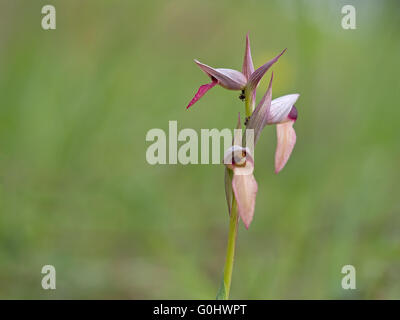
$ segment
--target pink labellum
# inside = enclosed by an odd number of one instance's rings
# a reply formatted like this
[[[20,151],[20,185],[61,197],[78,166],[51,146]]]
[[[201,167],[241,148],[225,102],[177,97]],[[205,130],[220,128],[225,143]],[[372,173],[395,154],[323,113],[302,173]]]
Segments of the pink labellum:
[[[247,78],[240,72],[236,70],[230,69],[224,69],[222,68],[216,69],[202,63],[196,60],[194,60],[197,65],[212,79],[216,79],[218,82],[218,84],[227,89],[232,90],[241,90],[245,88],[247,82]]]
[[[231,192],[233,191],[237,203],[238,213],[247,228],[248,228],[253,218],[255,206],[256,197],[258,186],[253,174],[254,168],[254,161],[249,149],[238,146],[232,146],[225,152],[224,159],[224,163],[226,167],[225,174],[225,189],[229,212],[231,209],[232,201]],[[233,170],[233,179],[230,174]],[[227,185],[231,181],[231,187]]]
[[[251,54],[250,43],[249,36],[247,33],[246,38],[246,45],[244,59],[242,68],[242,72],[246,78],[247,79],[249,79],[251,75],[254,71],[254,67]]]
[[[275,154],[275,173],[279,173],[283,169],[289,158],[296,142],[296,134],[293,125],[296,121],[291,119],[288,121],[283,123],[277,124],[277,146]]]
[[[190,102],[186,108],[187,109],[193,105],[195,103],[209,90],[214,87],[217,83],[217,82],[214,78],[213,81],[211,83],[200,86],[200,87],[195,95]]]
[[[238,213],[245,225],[246,229],[248,229],[253,218],[254,214],[257,191],[258,191],[258,186],[253,174],[253,169],[254,164],[250,161],[247,160],[245,167],[238,167],[234,168],[234,174],[232,182],[233,191],[237,202]]]

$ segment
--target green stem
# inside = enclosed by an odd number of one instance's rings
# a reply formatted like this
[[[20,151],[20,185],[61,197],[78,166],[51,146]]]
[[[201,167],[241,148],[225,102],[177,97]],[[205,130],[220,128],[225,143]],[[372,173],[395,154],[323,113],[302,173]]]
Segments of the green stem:
[[[252,107],[253,109],[252,104],[250,100],[250,95],[247,91],[246,89],[245,94],[245,109],[246,117],[250,117],[253,111],[252,109]]]
[[[225,300],[229,299],[229,295],[231,284],[232,273],[233,269],[235,249],[238,227],[238,222],[237,205],[236,200],[233,196],[229,227],[228,241],[226,257],[225,265],[224,270],[224,277],[223,279],[225,291]]]
[[[226,257],[224,271],[223,280],[220,287],[216,298],[223,300],[228,300],[230,291],[234,260],[235,251],[237,234],[238,230],[238,219],[237,204],[235,196],[232,191],[232,205],[231,209],[230,218],[228,240]],[[250,117],[253,111],[252,108],[252,104],[250,100],[250,96],[246,89],[245,94],[245,108],[246,118]]]

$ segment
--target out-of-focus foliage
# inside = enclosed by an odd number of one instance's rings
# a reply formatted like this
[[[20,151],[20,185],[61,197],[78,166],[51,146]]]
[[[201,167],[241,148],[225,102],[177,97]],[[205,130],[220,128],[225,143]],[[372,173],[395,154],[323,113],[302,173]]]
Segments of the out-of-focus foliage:
[[[273,156],[276,140],[274,127],[266,128],[258,144],[256,175],[259,187],[255,218],[248,232],[240,225],[231,297],[239,299],[256,298],[400,298],[400,169],[399,89],[400,25],[398,1],[351,1],[357,11],[357,30],[343,30],[341,25],[343,1],[203,1],[53,0],[57,13],[57,30],[44,32],[41,27],[41,8],[50,1],[0,0],[0,298],[214,298],[222,274],[228,225],[222,165],[148,165],[145,156],[147,131],[152,128],[168,129],[168,120],[178,120],[178,128],[234,128],[238,111],[245,110],[236,93],[216,87],[187,112],[185,107],[199,85],[208,80],[191,59],[196,58],[213,66],[241,69],[245,35],[249,30],[255,65],[259,66],[287,47],[287,51],[274,68],[273,97],[298,92],[301,96],[297,104],[299,118],[295,126],[299,140],[286,167],[278,176],[273,173]],[[55,265],[57,272],[57,289],[46,291],[41,288],[41,267],[47,264]],[[349,263],[357,269],[357,290],[342,290],[340,269]],[[269,72],[259,87],[258,100],[267,88]]]

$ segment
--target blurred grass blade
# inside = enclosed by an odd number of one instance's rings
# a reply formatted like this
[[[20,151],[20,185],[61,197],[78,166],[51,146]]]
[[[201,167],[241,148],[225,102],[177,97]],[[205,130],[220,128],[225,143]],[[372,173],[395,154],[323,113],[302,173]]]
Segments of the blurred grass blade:
[[[221,284],[216,297],[216,300],[227,300],[226,290],[225,285],[224,279],[222,279]]]

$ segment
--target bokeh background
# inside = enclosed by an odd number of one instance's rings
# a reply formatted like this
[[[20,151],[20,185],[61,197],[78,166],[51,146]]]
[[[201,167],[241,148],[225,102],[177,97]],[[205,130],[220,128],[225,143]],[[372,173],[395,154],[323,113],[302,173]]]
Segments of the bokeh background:
[[[233,128],[238,111],[245,111],[237,93],[216,87],[189,111],[184,108],[199,86],[209,81],[193,62],[193,57],[213,66],[241,69],[245,34],[250,32],[254,64],[259,66],[285,48],[287,52],[274,67],[273,97],[296,92],[302,94],[298,102],[299,118],[295,126],[298,138],[294,152],[285,169],[277,176],[272,172],[276,139],[274,127],[266,128],[257,146],[256,177],[259,187],[255,218],[249,230],[240,225],[231,297],[238,299],[400,299],[400,152],[399,105],[400,7],[398,1],[288,1],[222,1],[34,0],[0,0],[0,298],[155,299],[214,299],[219,285],[225,257],[228,217],[224,195],[223,167],[219,165],[149,165],[146,161],[146,133],[154,127],[168,131],[168,120],[178,120],[178,128]],[[41,27],[41,7],[52,3],[57,9],[57,30],[45,32]],[[341,289],[341,267],[348,264],[355,265],[357,272],[357,290]],[[57,290],[41,289],[41,267],[47,264],[55,265],[57,275]],[[341,9],[344,4],[353,4],[357,11],[357,30],[343,30]],[[266,89],[270,71],[259,87],[258,100]]]

